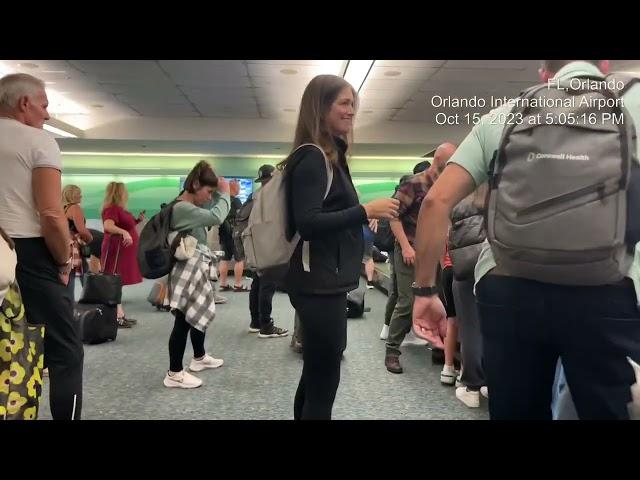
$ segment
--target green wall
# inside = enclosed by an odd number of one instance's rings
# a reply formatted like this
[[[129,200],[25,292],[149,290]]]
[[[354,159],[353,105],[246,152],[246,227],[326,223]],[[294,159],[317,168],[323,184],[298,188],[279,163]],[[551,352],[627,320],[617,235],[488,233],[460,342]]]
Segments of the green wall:
[[[180,177],[184,177],[199,160],[207,160],[219,176],[239,176],[254,177],[262,164],[277,164],[282,159],[267,157],[237,157],[146,155],[73,155],[63,154],[63,185],[76,184],[83,190],[83,209],[88,219],[99,219],[106,185],[111,181],[120,181],[125,183],[129,192],[129,210],[136,214],[143,209],[147,211],[147,216],[155,214],[159,209],[161,203],[169,201],[179,193]],[[390,196],[400,176],[411,172],[414,165],[422,159],[403,157],[368,157],[364,158],[352,157],[350,161],[351,173],[362,202],[376,198]]]

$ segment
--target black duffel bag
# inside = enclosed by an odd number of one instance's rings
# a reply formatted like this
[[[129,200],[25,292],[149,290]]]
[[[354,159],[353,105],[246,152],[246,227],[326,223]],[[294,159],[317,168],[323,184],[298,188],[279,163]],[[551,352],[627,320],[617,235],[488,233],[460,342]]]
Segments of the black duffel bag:
[[[101,270],[99,273],[89,273],[86,275],[81,297],[78,303],[85,304],[94,304],[117,305],[121,303],[122,291],[122,281],[120,275],[116,273],[121,243],[121,236],[111,235],[104,260],[103,265],[107,265],[108,256],[110,248],[111,238],[117,237],[118,244],[113,273],[107,273]]]

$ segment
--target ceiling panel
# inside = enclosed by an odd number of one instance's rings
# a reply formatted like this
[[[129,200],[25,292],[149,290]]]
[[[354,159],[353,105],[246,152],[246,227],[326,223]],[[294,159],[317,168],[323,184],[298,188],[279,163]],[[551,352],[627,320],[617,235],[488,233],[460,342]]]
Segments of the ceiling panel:
[[[421,80],[425,81],[432,77],[438,70],[437,68],[427,68],[405,67],[390,67],[376,66],[374,65],[369,74],[368,78],[373,79],[405,80]]]
[[[536,72],[540,65],[540,61],[536,60],[449,60],[442,66],[446,69],[450,68],[461,69],[522,69]]]
[[[346,62],[342,60],[64,60],[0,60],[0,74],[16,71],[30,73],[46,81],[53,116],[80,128],[89,128],[107,124],[125,118],[137,118],[139,110],[144,116],[172,117],[176,119],[200,116],[222,118],[274,118],[288,129],[295,120],[304,88],[313,77],[320,73],[342,73]],[[362,90],[358,125],[374,125],[383,132],[387,120],[415,122],[422,122],[426,132],[433,126],[433,116],[437,109],[430,104],[434,95],[467,98],[475,96],[485,99],[511,97],[538,81],[538,60],[377,60]],[[614,60],[612,70],[640,71],[640,60]],[[281,70],[297,70],[295,75],[283,74]],[[447,112],[446,107],[438,107],[439,112]],[[400,74],[393,76],[387,74],[396,71]]]
[[[424,80],[414,80],[392,79],[382,78],[384,79],[367,79],[363,87],[363,93],[372,90],[393,90],[405,92],[411,92],[420,88],[424,84]]]
[[[400,67],[423,68],[437,68],[443,65],[447,61],[443,60],[376,60],[375,66],[386,67]]]
[[[509,80],[516,80],[537,82],[538,78],[530,71],[521,69],[503,69],[497,68],[493,69],[443,68],[437,71],[430,80],[441,81],[459,81],[462,79],[467,82],[497,82]]]

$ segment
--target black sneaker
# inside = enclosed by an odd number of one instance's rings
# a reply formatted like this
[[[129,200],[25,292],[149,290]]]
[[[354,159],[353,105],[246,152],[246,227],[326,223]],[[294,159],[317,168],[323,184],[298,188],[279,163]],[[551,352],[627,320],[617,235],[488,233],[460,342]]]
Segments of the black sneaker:
[[[248,330],[248,333],[257,333],[261,331],[260,327],[253,324],[250,324],[250,326]]]
[[[260,332],[258,335],[259,338],[271,338],[284,337],[288,336],[288,330],[277,327],[272,323],[266,327],[260,330]]]

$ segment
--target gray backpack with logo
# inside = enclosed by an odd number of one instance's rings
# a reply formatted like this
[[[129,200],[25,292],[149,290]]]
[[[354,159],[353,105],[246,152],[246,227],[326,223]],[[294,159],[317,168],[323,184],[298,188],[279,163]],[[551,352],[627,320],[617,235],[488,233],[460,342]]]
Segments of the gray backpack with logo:
[[[630,267],[636,242],[640,240],[638,224],[640,220],[640,169],[636,160],[636,134],[633,122],[620,98],[637,79],[615,75],[607,77],[607,85],[617,83],[616,88],[610,89],[603,85],[605,79],[596,77],[578,77],[588,85],[575,85],[580,82],[575,79],[550,88],[547,84],[535,86],[523,92],[513,109],[502,119],[489,119],[506,124],[499,146],[494,156],[490,173],[486,220],[487,236],[499,270],[505,274],[547,283],[566,285],[601,285],[619,281],[627,274]]]

